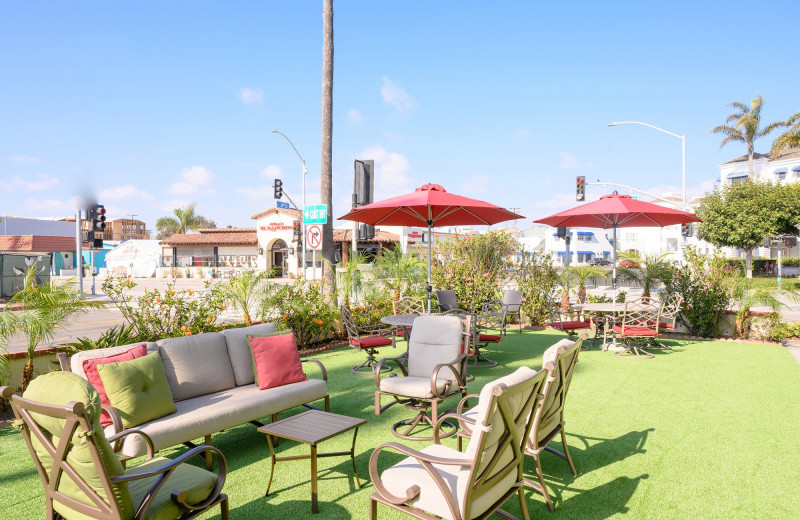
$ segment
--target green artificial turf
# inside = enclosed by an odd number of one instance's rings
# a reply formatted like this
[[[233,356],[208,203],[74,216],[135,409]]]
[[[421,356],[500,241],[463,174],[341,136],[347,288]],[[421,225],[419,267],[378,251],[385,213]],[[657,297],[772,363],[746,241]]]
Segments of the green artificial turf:
[[[557,510],[550,514],[540,494],[528,490],[526,494],[530,517],[598,519],[617,517],[660,519],[800,518],[800,367],[781,346],[718,342],[671,341],[673,351],[658,352],[653,360],[621,359],[595,348],[581,353],[568,398],[565,422],[571,453],[580,474],[573,477],[566,462],[545,451],[542,457],[543,470]],[[389,426],[409,413],[397,405],[379,417],[373,414],[374,383],[370,376],[352,374],[348,368],[362,362],[362,354],[346,347],[318,355],[328,369],[332,412],[363,417],[369,422],[358,430],[356,463],[363,487],[356,489],[349,457],[320,459],[320,519],[368,518],[368,495],[373,491],[368,479],[368,460],[375,445],[395,440]],[[214,443],[226,455],[230,471],[224,490],[230,497],[232,518],[310,518],[309,461],[279,462],[270,497],[263,497],[269,472],[268,449],[265,438],[248,424],[214,436]],[[20,434],[11,428],[0,430],[0,518],[19,519],[44,518],[44,501],[40,484]],[[470,392],[477,392],[487,382],[524,365],[539,368],[543,350],[564,336],[546,331],[512,331],[500,345],[487,350],[487,356],[500,361],[499,367],[476,369]],[[351,438],[349,433],[320,444],[320,452],[348,450]],[[306,454],[309,447],[281,441],[279,455]],[[404,518],[388,508],[379,506],[379,518]],[[381,456],[381,468],[395,462],[400,458],[390,453]],[[509,513],[520,515],[516,498],[507,503]],[[534,477],[533,460],[525,461],[526,476]],[[173,457],[185,450],[177,447],[160,454]],[[384,355],[396,355],[402,350],[383,349]],[[218,509],[202,518],[219,518]],[[422,442],[408,442],[411,446],[422,447]],[[281,416],[303,411],[301,407]]]

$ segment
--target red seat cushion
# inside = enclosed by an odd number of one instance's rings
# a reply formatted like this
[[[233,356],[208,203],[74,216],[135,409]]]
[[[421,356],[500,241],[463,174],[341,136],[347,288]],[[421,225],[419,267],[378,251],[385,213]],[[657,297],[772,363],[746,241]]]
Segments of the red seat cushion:
[[[660,328],[673,329],[675,328],[674,324],[671,323],[661,322],[660,321],[659,326]]]
[[[287,384],[305,381],[307,378],[302,369],[299,353],[293,333],[283,335],[259,337],[253,336],[249,337],[258,378],[258,386],[260,390],[282,386]]]
[[[655,330],[647,327],[635,326],[626,326],[623,333],[623,326],[615,326],[611,329],[615,332],[619,334],[623,337],[630,336],[652,336],[654,337],[659,335]]]
[[[479,336],[479,341],[482,342],[495,342],[500,343],[501,341],[501,337],[497,335],[481,334]]]
[[[100,397],[102,405],[111,406],[97,368],[98,365],[118,362],[129,361],[145,356],[147,353],[147,348],[144,343],[127,351],[107,357],[85,360],[82,365],[87,379],[97,391]],[[104,428],[112,424],[112,420],[108,414],[103,412],[100,418],[100,423]]]
[[[405,329],[401,328],[396,331],[396,336],[399,337],[404,338],[405,336]]]
[[[556,322],[552,324],[553,328],[564,331],[577,329],[584,328],[590,328],[591,324],[586,321],[564,321],[560,322]]]
[[[392,339],[381,336],[370,336],[372,337],[361,338],[360,341],[355,338],[350,338],[351,345],[361,348],[371,348],[383,346],[387,346],[392,344]]]

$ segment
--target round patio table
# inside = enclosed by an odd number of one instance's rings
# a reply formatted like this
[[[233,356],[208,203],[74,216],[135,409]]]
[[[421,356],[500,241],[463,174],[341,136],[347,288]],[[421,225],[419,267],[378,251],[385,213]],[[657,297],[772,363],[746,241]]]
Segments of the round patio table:
[[[616,319],[625,309],[625,304],[610,302],[600,302],[598,303],[588,303],[573,305],[572,307],[586,313],[592,314],[596,316],[599,313],[608,313],[612,315],[612,319]],[[610,324],[606,323],[604,330],[603,342],[601,348],[602,351],[611,350],[626,350],[626,346],[615,341],[616,336],[612,330],[612,342],[606,343],[606,334],[610,328]],[[595,328],[598,326],[595,321]]]
[[[392,315],[381,318],[380,321],[385,324],[400,327],[406,328],[410,328],[413,324],[414,320],[420,315],[418,314],[412,313],[410,314],[404,314]]]

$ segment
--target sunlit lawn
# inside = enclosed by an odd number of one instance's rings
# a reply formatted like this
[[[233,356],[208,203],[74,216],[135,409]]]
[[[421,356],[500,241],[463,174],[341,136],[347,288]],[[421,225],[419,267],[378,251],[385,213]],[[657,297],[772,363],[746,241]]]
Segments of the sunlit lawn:
[[[675,519],[800,518],[800,368],[784,347],[724,342],[672,342],[673,351],[658,352],[653,360],[621,359],[593,348],[581,354],[568,398],[566,431],[579,475],[574,478],[565,462],[546,452],[543,456],[545,476],[556,506],[555,513],[548,512],[541,496],[534,492],[526,494],[532,518],[568,518],[597,519],[614,517]],[[389,426],[409,412],[397,406],[378,418],[373,413],[374,384],[371,377],[352,374],[348,368],[360,363],[363,355],[346,347],[318,355],[328,369],[333,412],[363,417],[369,422],[359,430],[356,463],[364,487],[356,489],[349,458],[320,459],[320,518],[368,518],[368,458],[374,446],[394,439]],[[214,436],[214,443],[226,454],[230,471],[225,488],[231,499],[231,518],[310,518],[309,461],[279,462],[271,496],[263,497],[269,470],[267,442],[250,424]],[[28,519],[45,517],[43,492],[20,434],[9,428],[0,431],[0,518]],[[486,352],[501,363],[498,367],[474,370],[476,377],[469,390],[478,391],[484,383],[523,365],[539,368],[543,350],[563,336],[547,331],[511,332],[500,346]],[[320,451],[349,450],[349,433],[321,444]],[[282,442],[279,448],[282,455],[307,453],[308,447]],[[402,518],[398,514],[380,507],[379,518]],[[514,500],[508,502],[508,511],[520,515]],[[533,477],[533,461],[526,461],[526,474]],[[176,448],[161,453],[173,457],[184,449]],[[398,458],[386,457],[383,464],[394,463]],[[219,517],[218,509],[204,518]],[[388,348],[386,356],[399,353]]]

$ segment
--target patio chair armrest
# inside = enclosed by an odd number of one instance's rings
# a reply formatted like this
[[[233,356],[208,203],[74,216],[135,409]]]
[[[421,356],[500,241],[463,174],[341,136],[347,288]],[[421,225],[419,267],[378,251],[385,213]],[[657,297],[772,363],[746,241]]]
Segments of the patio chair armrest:
[[[217,459],[218,469],[216,482],[208,497],[199,503],[189,505],[186,501],[186,491],[173,490],[171,494],[172,500],[181,506],[194,511],[204,509],[214,503],[221,493],[227,474],[227,465],[225,457],[220,450],[212,446],[196,446],[177,458],[150,470],[116,477],[109,478],[109,482],[116,483],[127,482],[157,476],[153,484],[145,496],[145,500],[137,508],[135,518],[144,518],[146,512],[158,492],[176,468],[180,465],[188,462],[193,457],[208,451],[212,452]]]
[[[465,388],[465,382],[460,371],[455,367],[460,364],[463,368],[465,361],[469,356],[468,352],[460,355],[454,360],[448,363],[437,364],[432,371],[430,380],[432,393],[438,398],[443,398],[444,396],[440,395],[437,388],[437,381],[439,378],[439,373],[444,369],[448,369],[455,377],[460,388]]]
[[[440,416],[434,426],[433,433],[433,442],[436,444],[440,444],[440,430],[445,421],[449,419],[454,419],[459,422],[459,426],[471,436],[472,431],[468,426],[474,425],[476,421],[473,419],[461,414],[451,412]]]
[[[429,474],[439,489],[445,492],[448,488],[442,477],[432,464],[455,465],[467,466],[472,462],[467,459],[449,459],[431,456],[397,442],[383,443],[374,449],[369,462],[369,473],[371,481],[377,492],[386,500],[395,505],[403,504],[418,496],[421,490],[419,486],[415,484],[406,489],[406,497],[398,497],[389,492],[383,484],[378,471],[378,456],[384,450],[389,449],[397,451],[405,455],[415,458]],[[456,503],[454,498],[451,494],[445,497],[451,506]],[[455,518],[457,515],[457,511],[452,511]]]
[[[106,438],[112,445],[112,449],[115,453],[119,453],[119,451],[122,447],[124,438],[129,435],[138,434],[144,439],[146,446],[146,461],[152,458],[155,452],[152,440],[145,432],[137,429],[128,429]],[[135,457],[125,457],[121,460],[128,460]]]
[[[382,335],[389,332],[392,332],[396,327],[388,325],[381,324],[377,325],[372,325],[357,327],[359,334],[372,335]]]
[[[477,394],[469,394],[463,397],[459,402],[456,408],[456,413],[459,414],[463,414],[464,410],[464,406],[466,406],[470,398],[475,398],[475,399],[479,398],[479,394],[475,393]]]
[[[310,362],[316,364],[320,371],[322,376],[322,378],[326,383],[328,380],[327,375],[327,371],[321,361],[311,358],[307,358],[305,359],[301,359],[301,363]]]
[[[108,414],[112,421],[113,431],[112,435],[120,434],[123,430],[123,427],[121,417],[118,412],[113,406],[109,405],[101,405],[101,411]]]
[[[407,376],[407,370],[403,362],[409,354],[406,352],[398,356],[383,358],[379,360],[373,371],[375,383],[378,388],[380,388],[380,382],[384,364],[387,362],[394,361],[397,365],[399,369],[403,374],[403,376]],[[397,374],[391,374],[387,377],[393,377]]]

